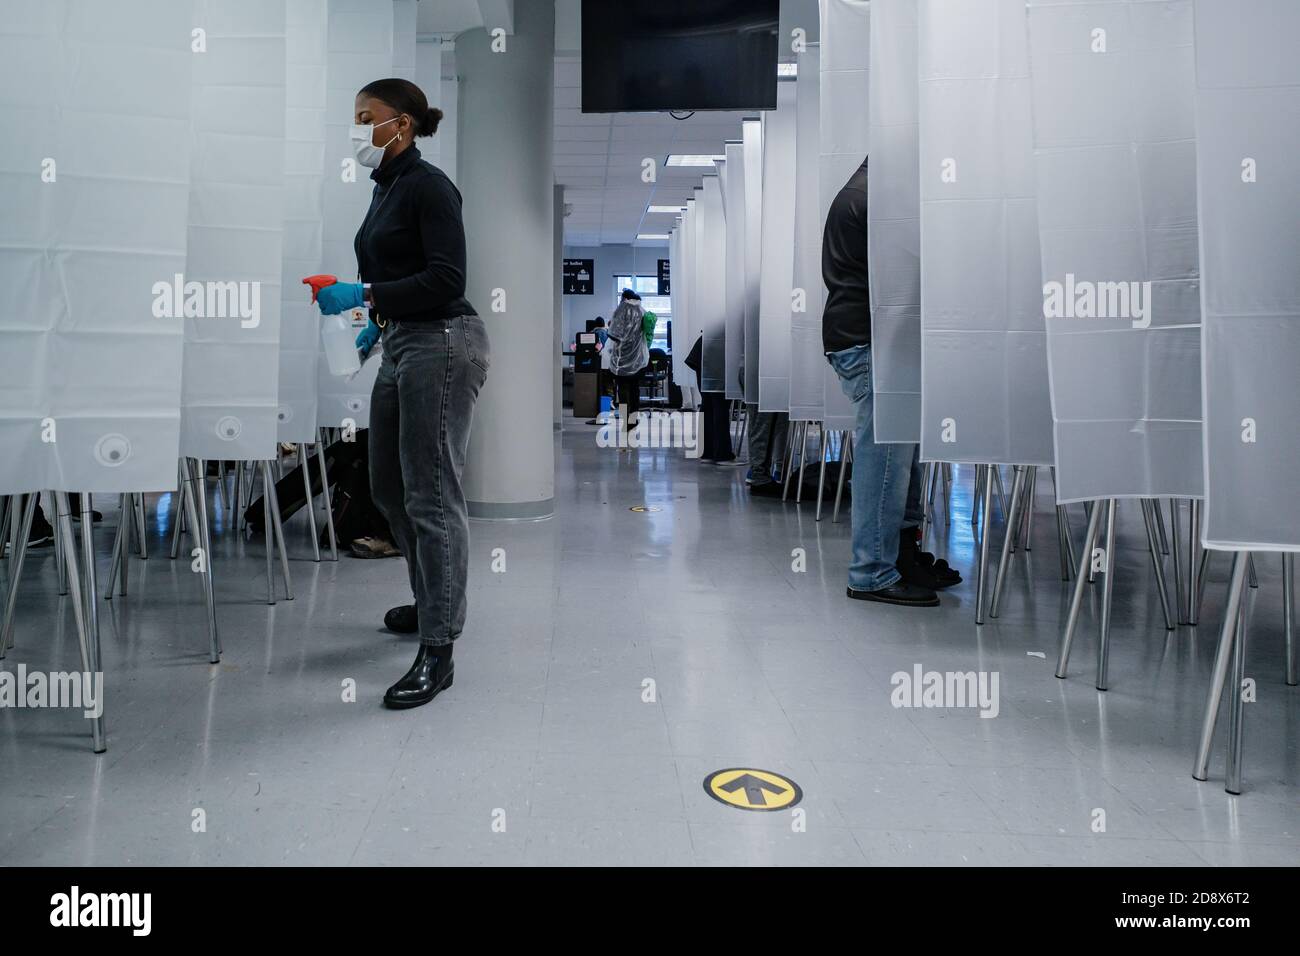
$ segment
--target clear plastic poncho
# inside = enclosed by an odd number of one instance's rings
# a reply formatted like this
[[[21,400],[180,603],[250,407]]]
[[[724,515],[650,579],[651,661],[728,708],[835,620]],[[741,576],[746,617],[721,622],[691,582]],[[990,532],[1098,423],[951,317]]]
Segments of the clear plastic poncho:
[[[638,373],[648,365],[649,356],[643,330],[643,308],[633,300],[623,300],[613,313],[609,325],[610,370],[615,376],[629,376]]]

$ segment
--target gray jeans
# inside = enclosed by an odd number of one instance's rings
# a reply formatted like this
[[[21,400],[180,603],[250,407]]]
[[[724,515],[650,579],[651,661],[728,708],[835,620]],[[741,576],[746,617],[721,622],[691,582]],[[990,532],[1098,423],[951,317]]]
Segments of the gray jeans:
[[[485,324],[477,315],[468,315],[449,320],[389,324],[383,333],[383,360],[373,388],[370,423],[370,480],[375,505],[389,522],[397,547],[405,557],[417,609],[421,643],[442,646],[458,638],[466,617],[466,589],[468,574],[469,520],[461,478],[466,458],[474,406],[488,371],[490,354]]]

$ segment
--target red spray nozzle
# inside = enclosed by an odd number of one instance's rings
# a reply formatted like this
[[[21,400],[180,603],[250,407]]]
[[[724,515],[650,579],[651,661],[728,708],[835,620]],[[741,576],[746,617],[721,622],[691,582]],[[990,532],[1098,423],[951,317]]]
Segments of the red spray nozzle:
[[[318,292],[323,288],[337,283],[337,276],[326,274],[318,274],[302,279],[302,283],[310,286],[312,291],[312,303],[316,304]]]

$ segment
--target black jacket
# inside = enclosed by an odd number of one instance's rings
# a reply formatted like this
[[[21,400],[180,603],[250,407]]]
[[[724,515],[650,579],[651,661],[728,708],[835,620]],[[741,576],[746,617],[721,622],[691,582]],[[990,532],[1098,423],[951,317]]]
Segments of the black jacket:
[[[839,351],[855,346],[870,344],[871,338],[869,289],[867,255],[867,159],[863,163],[837,195],[829,210],[823,236],[822,255],[822,276],[828,291],[822,322],[823,349],[827,352]]]
[[[443,172],[423,159],[414,144],[390,161],[370,173],[375,186],[370,207],[353,244],[362,281],[371,284],[372,317],[410,321],[444,319],[476,313],[465,297],[466,255],[460,193]]]

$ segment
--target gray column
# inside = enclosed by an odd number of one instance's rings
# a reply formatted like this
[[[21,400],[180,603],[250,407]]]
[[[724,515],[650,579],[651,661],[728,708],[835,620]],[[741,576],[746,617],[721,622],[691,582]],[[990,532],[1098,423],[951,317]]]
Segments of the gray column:
[[[562,275],[563,267],[564,186],[557,184],[554,188],[554,197],[552,265],[554,327],[553,365],[554,369],[554,410],[553,429],[561,430],[563,417],[562,391],[563,371],[565,360],[563,356],[564,340],[563,289],[558,277]]]
[[[456,43],[459,89],[458,184],[463,196],[468,258],[468,297],[485,321],[491,341],[491,369],[476,410],[464,482],[472,518],[521,519],[549,517],[554,511],[553,377],[555,367],[553,314],[554,257],[553,121],[554,4],[548,0],[519,0],[515,7],[515,33],[504,38],[505,50],[493,53],[489,27],[461,34]]]

